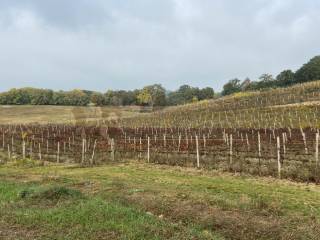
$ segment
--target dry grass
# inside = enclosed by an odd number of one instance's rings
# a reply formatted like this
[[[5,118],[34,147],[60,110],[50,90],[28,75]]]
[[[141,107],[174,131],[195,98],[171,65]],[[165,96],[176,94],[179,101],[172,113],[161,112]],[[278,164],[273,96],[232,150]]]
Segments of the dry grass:
[[[38,123],[42,124],[51,123],[68,123],[87,122],[103,120],[109,120],[113,119],[124,118],[137,115],[139,112],[139,107],[83,107],[61,106],[0,106],[0,124],[19,124]]]

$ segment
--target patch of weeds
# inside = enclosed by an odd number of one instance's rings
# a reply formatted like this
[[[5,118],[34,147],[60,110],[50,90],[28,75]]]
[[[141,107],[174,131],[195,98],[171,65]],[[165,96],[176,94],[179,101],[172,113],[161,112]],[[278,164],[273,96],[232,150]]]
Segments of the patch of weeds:
[[[13,166],[27,168],[32,168],[37,167],[44,166],[44,162],[28,158],[24,159],[16,159],[12,164]]]
[[[83,194],[79,191],[77,190],[71,189],[64,187],[59,186],[57,187],[52,187],[43,191],[41,191],[37,193],[35,193],[32,197],[36,199],[57,200],[64,199],[77,198],[75,199],[83,198]]]
[[[20,192],[21,192],[25,189],[27,185],[18,185],[14,183],[2,181],[0,181],[0,205],[5,203],[14,202],[20,199]],[[24,195],[26,195],[25,193]]]
[[[31,194],[34,194],[34,189],[25,189],[21,191],[18,193],[19,198],[21,199],[25,199],[33,195]]]
[[[49,205],[54,204],[65,201],[71,200],[75,200],[84,199],[84,195],[80,191],[62,186],[54,186],[48,188],[35,190],[31,188],[22,190],[18,194],[20,199],[30,201],[29,203],[39,204],[48,203]]]
[[[261,195],[256,195],[252,201],[253,204],[255,209],[259,210],[262,214],[266,215],[273,214],[271,215],[281,216],[283,213],[281,209],[281,206],[276,202],[268,200],[267,198]]]

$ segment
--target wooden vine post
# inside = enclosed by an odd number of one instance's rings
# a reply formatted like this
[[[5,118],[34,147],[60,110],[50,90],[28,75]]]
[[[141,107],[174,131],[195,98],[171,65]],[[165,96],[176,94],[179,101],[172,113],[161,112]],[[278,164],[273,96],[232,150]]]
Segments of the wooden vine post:
[[[25,140],[23,140],[22,145],[22,151],[23,159],[26,159],[26,145]]]
[[[114,163],[115,160],[115,142],[113,138],[111,140],[111,158]]]
[[[286,152],[286,137],[285,133],[282,133],[283,145],[283,154],[285,158]]]
[[[315,152],[315,155],[316,169],[318,169],[319,161],[319,135],[320,135],[318,131],[316,134]]]
[[[200,168],[200,161],[199,148],[199,144],[198,137],[196,134],[196,149],[197,163],[197,168]]]
[[[94,164],[94,161],[95,151],[97,143],[97,142],[96,138],[94,142],[93,150],[90,162],[91,166],[95,165]]]
[[[139,159],[141,159],[142,151],[142,139],[140,136],[139,143]]]
[[[308,150],[307,145],[306,136],[302,128],[300,128],[300,129],[302,136],[304,144],[305,150],[305,154],[308,154]]]
[[[234,135],[230,134],[229,145],[230,149],[229,150],[229,157],[230,157],[229,161],[230,167],[229,165],[230,170],[232,169],[233,159],[232,160],[233,154],[233,136]]]
[[[58,140],[57,149],[57,163],[60,163],[60,143]]]
[[[82,155],[81,164],[84,164],[85,160],[85,139],[82,139]]]
[[[3,131],[2,136],[2,149],[5,150],[5,135]]]
[[[148,143],[147,156],[147,162],[150,163],[150,138],[148,135]]]
[[[262,157],[261,152],[261,138],[259,130],[258,132],[258,153],[259,167],[259,175],[261,175],[261,155]]]
[[[8,157],[9,161],[11,159],[11,155],[10,146],[11,145],[7,144]]]
[[[280,147],[280,138],[278,135],[277,140],[277,156],[278,172],[278,177],[281,178],[281,162]]]
[[[42,157],[41,148],[41,143],[39,143],[39,160],[42,161]]]

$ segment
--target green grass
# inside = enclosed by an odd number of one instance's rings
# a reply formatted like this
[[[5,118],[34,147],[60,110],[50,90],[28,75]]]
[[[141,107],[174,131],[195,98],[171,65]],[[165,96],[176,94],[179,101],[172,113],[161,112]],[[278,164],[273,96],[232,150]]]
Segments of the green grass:
[[[191,239],[192,236],[201,236],[201,233],[195,229],[187,229],[173,224],[167,223],[145,213],[130,207],[125,206],[120,203],[113,201],[107,201],[98,197],[84,199],[78,199],[74,198],[72,202],[65,203],[61,201],[55,205],[48,208],[48,203],[38,202],[30,201],[19,203],[20,208],[13,210],[9,208],[8,212],[12,216],[7,215],[6,220],[11,223],[29,228],[36,229],[41,228],[41,238],[56,239],[104,239],[109,236],[112,239],[177,239],[186,238]]]
[[[320,235],[319,231],[320,209],[320,186],[301,184],[267,178],[258,178],[235,176],[213,172],[197,171],[197,170],[128,163],[130,164],[115,165],[91,168],[81,168],[73,165],[65,166],[52,165],[48,166],[25,167],[11,164],[0,167],[0,239],[14,239],[11,234],[18,229],[20,234],[17,239],[29,239],[24,236],[31,236],[36,239],[229,239],[318,239]]]

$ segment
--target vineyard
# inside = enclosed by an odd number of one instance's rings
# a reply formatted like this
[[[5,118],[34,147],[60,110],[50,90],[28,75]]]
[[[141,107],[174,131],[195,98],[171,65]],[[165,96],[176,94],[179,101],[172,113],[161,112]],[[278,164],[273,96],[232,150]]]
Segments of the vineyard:
[[[166,128],[174,127],[195,128],[210,128],[214,127],[227,128],[284,128],[289,127],[293,128],[308,127],[320,127],[320,81],[316,81],[310,83],[297,85],[292,87],[275,89],[262,92],[251,92],[236,94],[232,96],[209,101],[204,101],[194,104],[190,104],[180,107],[173,107],[166,110],[143,116],[122,119],[121,125],[135,128],[143,126],[150,127],[156,126]]]
[[[319,181],[318,167],[319,157],[319,131],[311,128],[303,129],[235,129],[205,128],[191,129],[172,128],[168,129],[158,128],[116,128],[57,125],[37,126],[1,126],[0,131],[2,138],[1,146],[7,157],[7,162],[18,157],[43,160],[60,163],[78,163],[86,166],[105,163],[122,162],[131,159],[138,159],[143,162],[162,164],[222,170],[227,171],[288,178],[303,181]]]
[[[201,103],[168,109],[149,114],[141,114],[121,119],[97,120],[95,127],[91,124],[49,124],[45,125],[33,124],[13,124],[0,126],[0,146],[7,162],[17,158],[28,158],[59,163],[76,163],[86,166],[99,165],[104,163],[123,162],[132,159],[150,163],[209,169],[215,169],[232,172],[292,179],[300,181],[320,182],[319,167],[319,121],[320,113],[318,103],[320,99],[320,81],[296,86],[287,89],[273,90],[261,93],[248,93],[241,96],[237,95]]]

